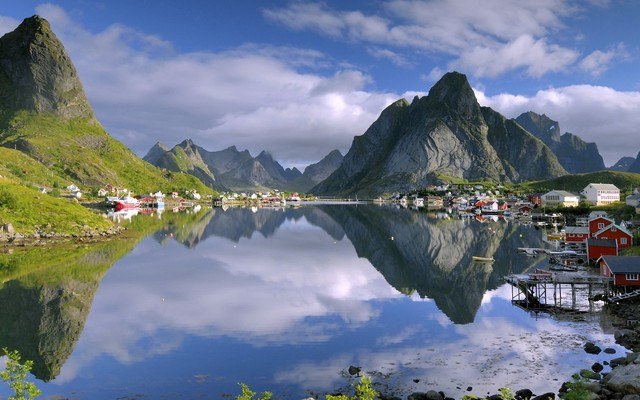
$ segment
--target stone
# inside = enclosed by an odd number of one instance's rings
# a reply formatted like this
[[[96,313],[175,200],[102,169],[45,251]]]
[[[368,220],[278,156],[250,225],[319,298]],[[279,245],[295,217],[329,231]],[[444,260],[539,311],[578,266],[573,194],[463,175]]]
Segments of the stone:
[[[580,376],[587,379],[598,380],[599,380],[603,377],[598,373],[594,372],[590,370],[582,369],[580,372]]]
[[[515,399],[518,400],[529,400],[533,396],[533,392],[529,389],[522,389],[515,392]]]
[[[5,232],[10,235],[15,233],[15,230],[12,224],[11,223],[7,223],[6,225],[5,223],[3,227]]]
[[[640,400],[640,395],[636,394],[628,394],[623,396],[622,400]]]
[[[628,361],[626,357],[616,357],[618,358],[611,359],[610,362],[609,361],[611,367],[613,368],[620,365],[625,365],[629,362]]]
[[[426,400],[443,400],[443,397],[438,392],[433,390],[429,390],[426,394]]]
[[[592,371],[599,373],[604,369],[603,365],[597,362],[591,366]]]
[[[555,393],[549,392],[535,397],[532,399],[530,400],[554,400],[555,398]]]
[[[607,388],[613,391],[625,394],[640,394],[640,365],[636,364],[630,364],[628,365],[622,365],[615,368],[605,377],[604,382]]]
[[[602,351],[604,351],[604,353],[609,354],[615,354],[616,352],[617,351],[613,348],[608,347],[610,348],[606,348]]]
[[[354,375],[359,376],[361,369],[362,368],[351,365],[348,369],[348,373],[353,376]]]
[[[586,353],[593,354],[598,354],[602,351],[600,347],[591,342],[587,342],[584,346],[584,349]]]

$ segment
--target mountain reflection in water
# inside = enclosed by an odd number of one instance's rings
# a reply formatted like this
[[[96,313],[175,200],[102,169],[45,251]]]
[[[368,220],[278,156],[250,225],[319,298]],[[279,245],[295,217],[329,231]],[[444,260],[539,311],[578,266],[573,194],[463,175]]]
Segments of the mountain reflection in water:
[[[270,389],[299,399],[307,390],[330,390],[347,382],[340,374],[349,364],[359,364],[387,384],[410,389],[450,389],[470,385],[488,390],[519,381],[534,388],[528,377],[540,372],[542,380],[566,370],[569,378],[573,365],[586,356],[579,350],[586,333],[576,331],[571,322],[561,324],[548,319],[537,322],[510,304],[500,278],[526,269],[537,260],[514,255],[516,247],[540,245],[541,231],[508,222],[480,223],[390,207],[326,206],[252,210],[247,208],[213,209],[191,214],[135,219],[137,238],[72,249],[42,252],[40,248],[0,257],[17,260],[11,271],[0,271],[0,347],[15,348],[35,362],[34,371],[39,380],[54,380],[43,387],[45,394],[85,393],[86,397],[107,399],[137,394],[217,397],[222,393],[237,393],[237,381],[247,382],[256,390]],[[592,320],[587,336],[608,341]],[[494,256],[494,264],[473,263],[473,255]],[[545,337],[549,348],[544,350],[531,338]],[[426,376],[418,386],[411,380]]]

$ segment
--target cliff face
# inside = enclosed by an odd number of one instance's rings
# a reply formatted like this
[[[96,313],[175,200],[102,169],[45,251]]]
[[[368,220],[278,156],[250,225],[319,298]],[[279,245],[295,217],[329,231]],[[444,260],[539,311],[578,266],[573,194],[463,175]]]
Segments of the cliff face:
[[[37,15],[24,20],[17,29],[0,37],[0,108],[11,110],[23,109],[43,113],[50,113],[60,117],[70,118],[77,117],[92,117],[93,113],[74,67],[63,45],[52,32],[48,22]]]
[[[362,136],[356,136],[339,169],[312,190],[316,194],[356,194],[375,195],[383,192],[408,191],[448,178],[462,178],[471,180],[518,181],[525,179],[544,179],[559,176],[566,173],[555,157],[542,142],[536,140],[529,132],[512,124],[505,124],[505,119],[493,110],[481,108],[465,75],[453,72],[445,74],[430,90],[428,96],[414,99],[411,104],[402,99],[390,105]],[[529,151],[524,157],[523,147]]]
[[[584,173],[604,170],[605,166],[602,158],[595,143],[587,143],[578,136],[568,132],[560,135],[560,127],[557,121],[554,121],[545,115],[540,115],[530,111],[522,114],[514,120],[532,134],[543,141],[554,153],[564,168],[571,173]]]
[[[640,173],[640,152],[639,152],[635,160],[629,167],[628,172]]]
[[[170,149],[168,149],[163,145],[157,142],[142,159],[160,168],[166,169],[170,171],[188,173],[198,178],[206,185],[213,188],[219,188],[215,177],[201,157],[198,147],[194,145],[191,140],[186,140]]]
[[[628,172],[630,167],[634,163],[636,159],[632,157],[623,157],[611,167],[608,169],[612,171],[624,172]]]

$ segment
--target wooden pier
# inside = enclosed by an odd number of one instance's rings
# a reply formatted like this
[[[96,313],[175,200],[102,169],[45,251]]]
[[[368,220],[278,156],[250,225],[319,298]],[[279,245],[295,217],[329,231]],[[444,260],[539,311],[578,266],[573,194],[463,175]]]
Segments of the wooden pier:
[[[543,270],[536,270],[535,272],[527,274],[520,274],[510,275],[506,277],[506,281],[512,286],[512,303],[527,309],[543,309],[551,307],[562,307],[562,291],[563,287],[569,287],[571,294],[572,303],[571,308],[576,309],[576,292],[577,288],[582,287],[587,288],[589,300],[593,299],[596,292],[600,292],[608,299],[611,286],[613,282],[612,278],[597,275],[593,275],[577,272],[554,272]],[[554,304],[548,304],[547,301],[548,294],[552,294]]]

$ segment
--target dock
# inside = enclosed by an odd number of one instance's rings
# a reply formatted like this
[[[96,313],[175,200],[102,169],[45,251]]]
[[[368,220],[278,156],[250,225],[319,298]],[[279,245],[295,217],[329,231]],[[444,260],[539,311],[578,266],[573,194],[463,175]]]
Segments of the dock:
[[[605,276],[593,275],[582,272],[554,272],[537,269],[533,273],[525,274],[514,274],[506,277],[506,282],[512,286],[512,303],[529,310],[542,309],[553,307],[562,307],[562,289],[568,287],[571,293],[572,309],[576,309],[576,288],[586,288],[588,292],[588,297],[591,301],[597,292],[602,293],[607,299],[610,293],[610,289],[613,283],[613,279]],[[548,303],[549,294],[553,300],[553,304]]]

